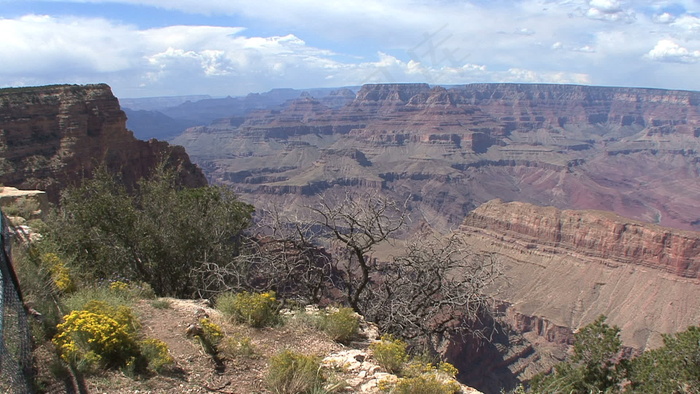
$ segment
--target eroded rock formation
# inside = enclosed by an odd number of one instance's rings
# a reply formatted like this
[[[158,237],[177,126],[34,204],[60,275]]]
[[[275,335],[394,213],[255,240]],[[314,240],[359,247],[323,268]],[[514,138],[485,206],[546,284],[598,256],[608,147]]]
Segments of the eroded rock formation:
[[[679,277],[696,279],[700,279],[700,232],[682,231],[628,219],[608,212],[598,211],[559,210],[553,207],[542,207],[520,202],[503,203],[499,200],[492,200],[482,205],[468,215],[462,227],[462,231],[481,232],[487,236],[496,237],[502,241],[517,244],[526,249],[535,249],[557,253],[577,254],[587,259],[598,260],[607,264],[633,264],[673,273]]]
[[[602,314],[608,316],[608,324],[620,326],[623,345],[638,351],[659,346],[662,342],[661,334],[674,333],[700,323],[700,275],[698,270],[700,259],[700,233],[673,229],[632,220],[608,212],[560,210],[552,207],[541,207],[519,202],[506,203],[496,199],[481,205],[466,218],[459,230],[477,252],[493,254],[503,265],[505,275],[502,282],[490,290],[493,296],[503,302],[506,320],[533,344],[564,345],[571,343],[573,331],[590,323]],[[521,378],[532,377],[525,374]]]
[[[183,148],[157,140],[139,141],[125,127],[126,117],[108,85],[101,84],[83,86],[65,85],[25,88],[0,89],[0,184],[22,188],[47,190],[50,200],[56,201],[60,190],[67,185],[91,174],[96,167],[104,163],[109,169],[119,172],[127,184],[132,185],[140,178],[148,174],[159,161],[166,160],[177,168],[183,181],[190,186],[201,186],[207,183],[199,169],[191,163]]]
[[[669,228],[633,220],[608,212],[588,210],[562,210],[517,202],[506,203],[499,200],[492,200],[480,206],[469,214],[457,231],[464,236],[473,253],[489,254],[501,263],[504,276],[488,291],[498,302],[498,309],[511,331],[494,335],[493,342],[479,348],[470,343],[456,340],[442,350],[464,373],[464,382],[487,392],[495,392],[516,382],[526,380],[566,359],[575,331],[592,322],[600,315],[607,315],[607,323],[620,327],[622,341],[629,355],[662,345],[662,335],[684,331],[689,325],[700,325],[700,277],[698,269],[700,233]]]
[[[279,111],[258,111],[242,119],[222,120],[211,125],[191,129],[176,138],[213,181],[230,184],[250,202],[271,201],[279,205],[308,201],[318,192],[341,192],[350,187],[373,188],[397,200],[410,199],[415,218],[441,229],[457,226],[467,213],[482,203],[495,198],[553,206],[563,209],[594,209],[611,211],[635,219],[683,229],[700,230],[700,117],[698,92],[563,85],[476,84],[446,88],[417,84],[364,85],[352,102],[334,109],[311,97],[303,97]]]

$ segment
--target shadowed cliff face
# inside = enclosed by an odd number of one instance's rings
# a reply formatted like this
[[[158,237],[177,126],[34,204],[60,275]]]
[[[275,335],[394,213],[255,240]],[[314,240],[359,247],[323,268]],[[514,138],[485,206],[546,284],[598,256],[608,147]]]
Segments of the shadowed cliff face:
[[[700,144],[700,93],[651,89],[595,87],[564,85],[476,84],[445,89],[422,84],[365,85],[351,103],[333,109],[310,97],[301,98],[280,111],[258,111],[241,120],[222,120],[209,126],[190,129],[176,139],[204,169],[211,181],[230,184],[251,203],[272,202],[282,205],[308,202],[319,192],[342,193],[345,188],[361,186],[376,189],[392,198],[411,201],[415,221],[423,221],[442,229],[457,226],[467,213],[482,203],[495,198],[553,206],[563,209],[594,209],[612,211],[631,218],[683,229],[700,230],[700,182],[698,176]]]
[[[59,191],[67,185],[78,181],[84,176],[90,176],[95,168],[103,163],[110,169],[121,174],[127,185],[133,185],[138,179],[149,174],[158,162],[165,159],[177,168],[183,181],[190,186],[206,186],[206,180],[199,169],[191,163],[183,148],[155,140],[139,141],[125,127],[126,117],[108,85],[61,85],[56,86],[9,89],[0,89],[0,183],[18,188],[47,190],[50,200],[57,201]]]

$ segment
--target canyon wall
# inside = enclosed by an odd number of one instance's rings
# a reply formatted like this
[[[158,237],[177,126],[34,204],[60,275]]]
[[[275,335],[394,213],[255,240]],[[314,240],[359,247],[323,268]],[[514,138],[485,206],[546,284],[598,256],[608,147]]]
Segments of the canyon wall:
[[[492,336],[492,341],[476,348],[470,341],[455,340],[441,350],[462,372],[462,380],[485,392],[498,392],[521,381],[526,381],[566,359],[576,331],[592,322],[601,315],[607,316],[607,324],[620,326],[623,345],[628,356],[662,345],[662,334],[670,334],[685,330],[690,325],[700,325],[700,233],[669,228],[633,220],[609,212],[589,210],[563,210],[518,202],[506,203],[500,200],[492,200],[480,206],[470,213],[457,230],[473,253],[491,255],[500,265],[504,275],[487,291],[497,302],[497,310],[509,329]]]
[[[565,343],[569,338],[557,329],[553,332],[540,324],[532,324],[533,317],[546,318],[550,327],[563,327],[574,330],[591,322],[601,314],[608,316],[608,322],[622,328],[622,338],[625,345],[639,350],[661,345],[661,334],[682,331],[690,325],[700,325],[700,233],[673,229],[632,220],[608,212],[560,210],[552,207],[541,207],[517,202],[507,203],[496,200],[485,203],[470,214],[458,229],[479,252],[492,253],[503,262],[505,270],[504,282],[492,289],[494,296],[508,304],[508,316],[519,331],[537,331],[551,342]]]
[[[552,206],[562,209],[590,209],[611,211],[630,218],[686,230],[700,230],[700,93],[651,89],[534,84],[473,84],[447,88],[418,84],[363,85],[352,102],[333,108],[308,95],[290,102],[284,109],[254,112],[243,118],[222,119],[207,126],[192,127],[172,141],[184,146],[212,182],[231,185],[245,200],[257,204],[271,202],[282,206],[312,202],[317,193],[342,193],[355,187],[369,188],[396,200],[409,200],[415,219],[442,230],[453,228],[475,207],[494,198]]]
[[[59,191],[67,185],[78,182],[83,176],[90,176],[95,168],[103,164],[121,175],[127,185],[133,185],[136,181],[150,172],[159,161],[166,160],[177,169],[184,183],[191,186],[204,186],[206,182],[201,170],[191,163],[187,154],[183,148],[157,140],[141,141],[134,138],[132,133],[125,128],[126,117],[108,85],[101,84],[84,86],[70,85],[0,89],[0,183],[18,188],[46,190],[51,201],[57,201]]]

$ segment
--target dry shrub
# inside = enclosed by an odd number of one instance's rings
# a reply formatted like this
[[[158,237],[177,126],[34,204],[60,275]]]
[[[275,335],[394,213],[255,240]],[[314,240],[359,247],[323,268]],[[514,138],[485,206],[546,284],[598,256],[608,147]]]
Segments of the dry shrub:
[[[280,394],[290,394],[307,393],[321,388],[324,381],[320,371],[320,359],[316,356],[300,354],[289,350],[285,350],[280,353],[270,358],[270,365],[267,377],[267,381],[268,387],[272,392]]]

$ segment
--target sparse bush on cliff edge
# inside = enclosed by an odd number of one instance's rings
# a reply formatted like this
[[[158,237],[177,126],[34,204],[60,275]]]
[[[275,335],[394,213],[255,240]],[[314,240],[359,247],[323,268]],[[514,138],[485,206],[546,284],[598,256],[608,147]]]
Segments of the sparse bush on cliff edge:
[[[319,316],[319,328],[330,336],[335,341],[345,343],[349,341],[358,334],[360,320],[358,314],[352,310],[352,308],[343,307],[330,312],[327,311]]]
[[[399,373],[402,369],[408,360],[407,343],[390,335],[383,335],[381,341],[370,344],[370,348],[374,357],[379,365],[386,369],[390,373]]]

